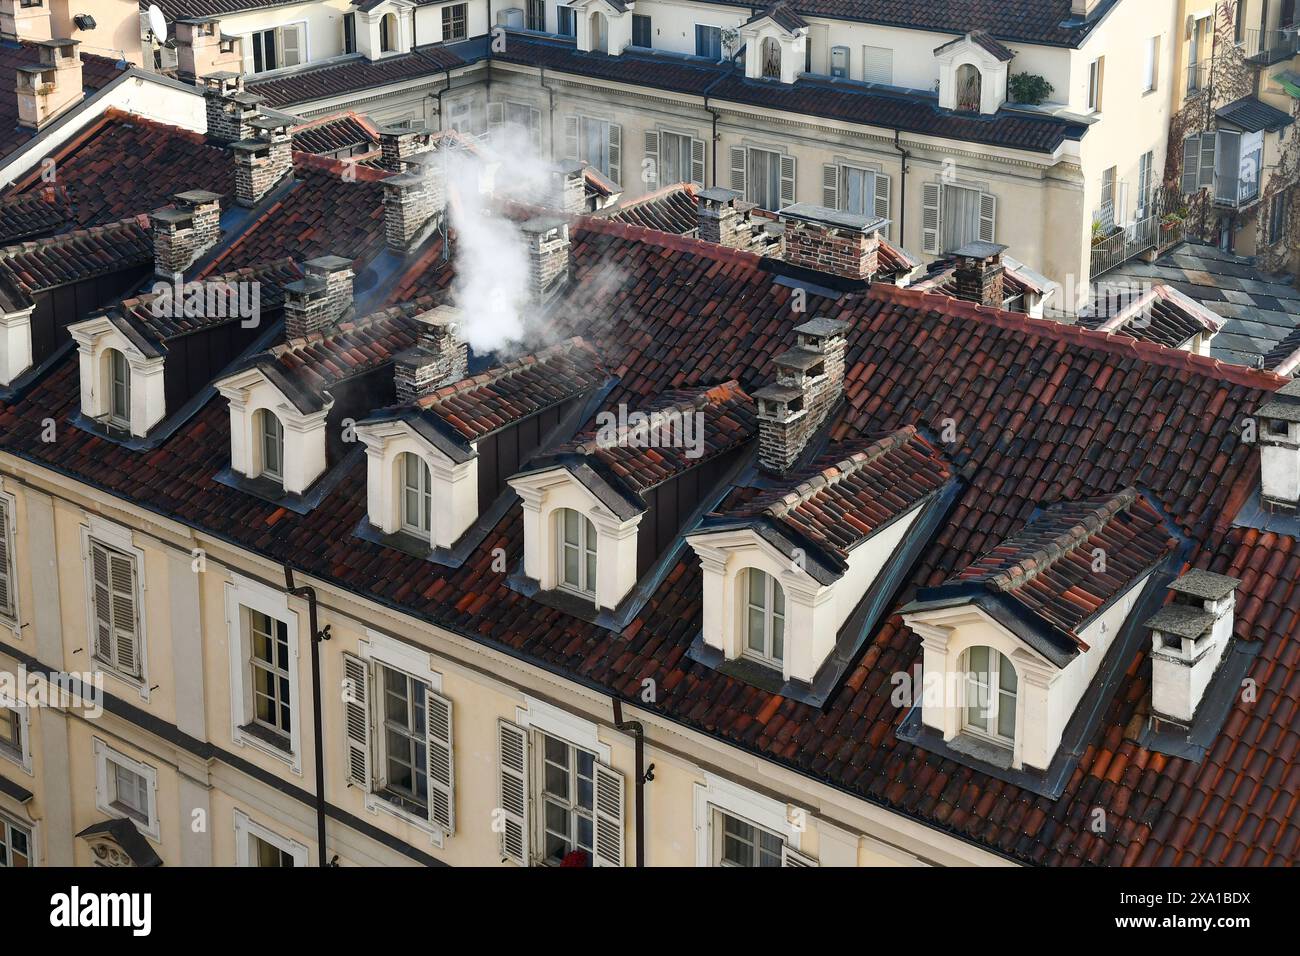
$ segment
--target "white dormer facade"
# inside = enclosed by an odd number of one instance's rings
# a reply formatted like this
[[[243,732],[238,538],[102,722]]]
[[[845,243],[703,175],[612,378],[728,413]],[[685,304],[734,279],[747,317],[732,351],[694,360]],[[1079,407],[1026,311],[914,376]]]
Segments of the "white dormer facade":
[[[951,110],[963,110],[987,115],[996,113],[1006,101],[1010,61],[1001,59],[968,35],[936,49],[935,54],[939,79],[939,107]]]
[[[32,365],[31,317],[35,308],[35,304],[12,311],[0,314],[0,386],[9,386]]]
[[[793,83],[798,75],[803,71],[806,60],[806,45],[808,41],[808,27],[801,27],[792,31],[779,24],[771,16],[763,16],[738,28],[745,51],[745,75],[751,79],[778,79],[783,83]]]
[[[557,468],[511,477],[508,482],[522,500],[524,523],[524,573],[544,591],[565,590],[589,599],[597,608],[614,610],[637,582],[637,532],[643,513],[621,519],[565,468]],[[565,580],[565,511],[575,513],[591,525],[578,522],[575,555],[583,569],[577,580]],[[586,571],[587,558],[594,549],[595,582]]]
[[[575,9],[575,42],[578,50],[586,52],[599,52],[613,55],[621,52],[632,43],[632,19],[635,3],[616,4],[606,0],[574,0],[567,5]]]
[[[78,347],[82,414],[88,418],[106,423],[141,438],[166,415],[163,357],[146,356],[106,317],[102,316],[69,326],[68,330]]]
[[[356,40],[358,51],[368,59],[375,60],[383,57],[407,53],[411,50],[413,44],[415,5],[407,0],[385,0],[367,11],[355,10]]]
[[[464,462],[456,462],[423,438],[406,422],[395,420],[359,424],[355,432],[365,446],[367,455],[367,500],[369,522],[386,536],[402,532],[425,539],[433,548],[451,548],[478,517],[477,455]],[[411,460],[405,456],[413,456],[418,466],[411,471]]]
[[[326,422],[333,400],[327,400],[322,410],[303,414],[259,369],[253,368],[232,375],[216,383],[219,392],[229,402],[231,443],[231,469],[247,478],[263,478],[280,483],[287,494],[304,494],[326,469]]]

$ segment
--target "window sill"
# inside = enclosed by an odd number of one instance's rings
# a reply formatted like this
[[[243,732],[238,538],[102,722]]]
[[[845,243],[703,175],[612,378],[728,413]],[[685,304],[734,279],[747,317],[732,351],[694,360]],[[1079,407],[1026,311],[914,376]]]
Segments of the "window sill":
[[[291,740],[269,729],[256,724],[251,723],[237,727],[233,736],[236,744],[251,747],[284,762],[297,774],[301,774],[301,766],[297,755],[293,752]]]
[[[428,834],[432,845],[440,849],[445,845],[446,835],[440,827],[432,823],[425,817],[418,817],[402,807],[394,803],[380,792],[371,791],[365,794],[365,808],[372,813],[385,813],[407,824],[418,831]]]
[[[159,824],[157,820],[142,821],[134,812],[116,803],[112,803],[107,806],[100,806],[99,809],[113,818],[128,820],[138,828],[140,833],[155,842],[161,841]]]
[[[117,670],[111,665],[92,655],[91,662],[95,669],[95,673],[112,678],[136,690],[144,702],[149,702],[149,686],[143,677],[126,674]]]

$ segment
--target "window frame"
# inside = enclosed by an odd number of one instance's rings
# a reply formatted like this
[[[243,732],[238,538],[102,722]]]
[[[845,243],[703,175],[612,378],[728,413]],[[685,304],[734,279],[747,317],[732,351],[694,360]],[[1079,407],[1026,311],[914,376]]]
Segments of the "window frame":
[[[3,558],[0,562],[0,573],[5,585],[5,602],[0,604],[0,625],[7,625],[14,628],[16,638],[21,639],[21,632],[18,627],[20,618],[19,583],[17,555],[17,496],[6,493],[0,483],[0,542]]]
[[[587,599],[596,600],[599,577],[599,533],[590,518],[582,512],[571,508],[556,508],[554,514],[554,531],[556,538],[556,576],[557,588]],[[570,583],[566,577],[566,552],[569,548],[577,551],[578,584]],[[572,513],[580,522],[577,527],[578,541],[571,543],[567,541],[565,532],[566,515]]]
[[[144,553],[133,545],[130,531],[92,526],[83,528],[83,559],[85,566],[87,593],[87,620],[92,660],[99,665],[101,670],[141,689],[141,696],[147,698],[147,661],[145,635],[144,590]],[[135,671],[124,670],[119,662],[117,626],[113,604],[113,584],[111,559],[114,555],[125,558],[132,563],[132,588],[134,649],[136,665]],[[97,627],[96,598],[97,588],[94,569],[94,555],[97,548],[107,552],[109,580],[109,619],[111,623],[111,636],[110,656],[107,660],[99,655]]]
[[[355,12],[345,12],[342,18],[342,54],[347,55],[356,53],[358,49],[356,35],[356,17]]]
[[[726,827],[728,820],[750,829],[753,833],[750,843],[756,859],[760,859],[763,853],[774,860],[775,867],[781,867],[787,842],[781,834],[760,825],[734,812],[715,805],[711,805],[712,849],[712,863],[714,867],[731,868],[762,867],[761,863],[743,863],[731,861],[726,858],[726,850],[728,833]],[[775,853],[769,849],[764,851],[761,846],[760,839],[762,835],[770,836],[779,842]]]
[[[535,777],[537,783],[534,803],[537,817],[535,829],[538,842],[535,859],[543,866],[558,866],[569,853],[581,849],[588,854],[589,865],[594,865],[595,858],[596,818],[595,804],[596,780],[596,764],[602,762],[598,753],[549,731],[533,728],[532,750],[536,760]],[[548,837],[552,834],[547,815],[547,807],[558,807],[565,815],[569,833],[554,835],[567,841],[569,847],[555,860],[547,852]],[[563,794],[554,793],[548,789],[548,766],[560,767],[547,753],[548,742],[564,748],[566,763],[564,769],[568,792]],[[589,772],[586,778],[590,784],[590,804],[582,803],[579,781],[583,779],[579,762],[579,755],[589,758]],[[589,846],[584,847],[579,843],[578,828],[584,818],[589,826]]]
[[[741,613],[740,617],[741,629],[740,640],[741,656],[781,671],[784,667],[785,627],[788,615],[786,598],[782,587],[774,575],[751,566],[738,576],[740,591]],[[762,616],[763,623],[762,648],[756,650],[751,646],[752,626],[751,614],[757,610]],[[763,594],[763,605],[754,605],[752,593],[752,577],[755,573],[764,577]],[[778,617],[781,623],[780,654],[776,649],[777,640],[775,624]],[[776,610],[776,599],[780,596],[781,611]]]
[[[248,663],[250,670],[253,705],[250,722],[275,736],[284,738],[287,744],[291,740],[295,723],[293,688],[294,655],[290,644],[288,623],[260,610],[244,607],[250,648]],[[260,716],[259,697],[271,700],[272,721],[267,721]],[[272,660],[263,659],[258,653],[256,637],[262,636],[272,653]],[[269,695],[263,690],[259,675],[270,677],[272,689]],[[257,618],[265,619],[267,626],[265,631],[258,631]],[[283,651],[283,662],[276,660]]]
[[[986,645],[973,645],[961,651],[962,695],[959,722],[959,734],[986,741],[1013,752],[1016,744],[1020,710],[1018,695],[1020,677],[1009,657],[993,647]],[[969,722],[969,710],[973,706],[969,700],[972,683],[981,688],[991,704],[985,708],[985,728]],[[1012,734],[1008,737],[1000,731],[1004,695],[1010,696],[1012,703]],[[987,668],[977,674],[970,656],[975,650],[986,650],[988,654]],[[1002,687],[1002,668],[1004,663],[1015,679],[1015,687],[1009,691]]]
[[[427,819],[429,812],[428,771],[428,720],[427,695],[431,689],[428,683],[387,662],[377,661],[372,664],[375,693],[377,732],[375,736],[376,796],[391,803],[405,814],[418,819]],[[394,758],[390,750],[389,733],[397,733],[409,743],[410,760],[401,764],[409,767],[414,789],[408,791],[393,784],[390,779],[389,764]],[[386,679],[390,674],[404,682],[407,725],[398,725],[390,720],[388,705],[390,690]],[[419,751],[423,751],[423,770],[417,758]],[[425,791],[422,803],[419,792],[422,781]],[[416,688],[423,699],[417,701]],[[419,727],[415,718],[419,714]]]
[[[566,4],[557,4],[557,24],[556,35],[576,40],[576,29],[578,14],[578,10]],[[568,29],[564,29],[567,23]]]
[[[546,5],[545,0],[527,0],[525,8],[525,25],[527,29],[536,32],[546,32]]]
[[[109,347],[104,350],[104,358],[107,366],[105,387],[107,391],[108,401],[104,422],[115,428],[129,430],[131,423],[131,371],[130,364],[124,352],[116,348]]]
[[[1087,107],[1090,113],[1097,113],[1102,111],[1104,82],[1104,56],[1099,56],[1091,61],[1089,65],[1088,82],[1088,92]]]
[[[34,868],[37,864],[35,846],[35,825],[31,823],[20,823],[8,814],[0,813],[0,845],[5,851],[3,858],[0,858],[0,869]],[[21,831],[26,844],[25,867],[17,867],[12,863],[13,853],[13,846],[12,841],[14,831]]]
[[[721,62],[723,58],[722,27],[718,25],[694,23],[695,56],[714,62]],[[715,56],[708,52],[701,52],[701,36],[707,36],[711,39],[716,38],[717,55]],[[708,33],[703,33],[700,31],[713,31]],[[709,47],[714,46],[711,41]]]
[[[290,608],[287,595],[252,579],[232,573],[232,580],[225,585],[225,598],[230,675],[230,734],[234,745],[252,748],[288,764],[294,773],[301,774],[301,754],[299,613]],[[285,627],[288,650],[288,666],[290,729],[287,735],[256,722],[256,704],[253,678],[251,616],[254,611]]]
[[[133,820],[143,833],[157,842],[160,838],[160,825],[158,809],[157,769],[134,759],[115,749],[99,738],[94,738],[92,747],[96,769],[96,808],[113,818]],[[110,778],[110,765],[136,775],[142,779],[147,806],[144,821],[118,803],[116,788],[117,782],[116,769]]]
[[[653,24],[652,17],[648,14],[633,14],[632,21],[632,45],[645,49],[653,49]],[[638,42],[638,34],[645,34],[642,38],[648,41],[643,44]]]
[[[440,19],[441,38],[442,42],[457,42],[467,38],[468,16],[468,2],[447,4],[441,8]]]
[[[256,839],[273,847],[292,859],[294,867],[308,867],[308,847],[294,840],[285,837],[256,822],[247,814],[237,808],[234,812],[234,826],[236,842],[236,856],[235,865],[239,867],[258,867],[255,857],[252,840]]]
[[[0,755],[12,761],[31,774],[30,757],[30,713],[28,708],[17,701],[10,703],[0,700],[0,719],[12,727],[13,737],[12,743],[0,736]]]
[[[1142,95],[1158,91],[1159,86],[1161,35],[1156,35],[1147,39],[1144,45],[1144,70]]]
[[[284,427],[283,422],[272,409],[264,407],[255,410],[255,429],[257,441],[258,465],[257,477],[262,477],[283,484],[284,480],[284,460],[285,456]],[[274,468],[268,465],[268,443],[270,439],[274,441],[277,462]],[[275,422],[275,435],[268,434],[268,419]]]
[[[422,543],[429,543],[432,535],[432,470],[428,462],[416,453],[408,451],[397,454],[398,480],[398,524],[400,532],[420,539]],[[412,495],[417,499],[417,515],[414,524],[410,520],[408,497]],[[411,485],[410,465],[414,461],[418,466],[416,486]]]

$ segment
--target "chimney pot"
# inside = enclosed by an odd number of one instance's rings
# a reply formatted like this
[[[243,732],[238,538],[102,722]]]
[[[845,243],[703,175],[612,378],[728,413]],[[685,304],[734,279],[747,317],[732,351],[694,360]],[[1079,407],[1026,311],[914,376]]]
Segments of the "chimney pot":
[[[158,277],[171,278],[183,274],[194,262],[218,243],[221,236],[220,220],[221,195],[203,190],[192,190],[174,195],[175,205],[154,211],[151,215],[154,249],[155,272]]]
[[[16,95],[18,103],[19,125],[39,129],[83,100],[82,62],[78,50],[78,41],[67,39],[43,39],[35,42],[38,49],[38,63],[17,67]]]
[[[533,300],[539,304],[546,304],[567,286],[570,267],[570,241],[568,221],[562,218],[542,216],[528,220],[520,227],[527,244],[530,264],[529,285]]]
[[[417,345],[396,357],[394,372],[397,398],[400,403],[411,404],[444,386],[464,378],[468,368],[468,347],[458,336],[460,311],[452,306],[444,305],[416,317],[421,326]]]
[[[245,91],[241,72],[218,71],[203,77],[207,130],[208,137],[223,145],[230,144],[254,138],[256,133],[250,122],[259,115],[263,98]]]
[[[890,220],[873,216],[862,216],[805,203],[796,203],[781,210],[778,215],[784,227],[784,260],[794,266],[855,281],[870,282],[877,271],[880,235]]]
[[[763,469],[780,474],[788,471],[800,457],[809,441],[822,424],[842,395],[845,370],[846,334],[849,323],[818,316],[796,328],[797,346],[775,357],[776,382],[753,393],[758,404],[759,438],[758,462]]]
[[[241,206],[255,206],[293,170],[292,143],[288,121],[257,117],[248,124],[262,135],[230,144],[236,164],[236,199]]]
[[[753,204],[744,202],[739,192],[719,187],[713,187],[697,192],[697,213],[698,233],[701,240],[730,248],[748,250],[754,242],[755,230],[752,217]]]
[[[1276,391],[1255,413],[1258,431],[1257,440],[1261,458],[1261,504],[1265,510],[1278,514],[1300,514],[1300,378],[1292,380]]]
[[[284,314],[286,340],[294,340],[326,329],[336,324],[352,309],[353,273],[351,260],[335,256],[325,256],[306,261],[304,265],[305,277],[285,286]]]
[[[554,164],[552,172],[552,197],[551,204],[566,214],[577,215],[587,212],[585,172],[585,164],[575,160]]]
[[[965,245],[955,251],[956,264],[954,279],[957,297],[977,304],[1002,309],[1005,301],[1004,282],[1005,268],[1002,261],[1002,256],[1007,247],[996,243],[976,241]]]
[[[1152,630],[1152,710],[1156,718],[1186,727],[1191,725],[1202,698],[1232,638],[1235,596],[1240,580],[1202,570],[1191,570],[1172,583],[1173,602],[1162,607],[1145,625]]]

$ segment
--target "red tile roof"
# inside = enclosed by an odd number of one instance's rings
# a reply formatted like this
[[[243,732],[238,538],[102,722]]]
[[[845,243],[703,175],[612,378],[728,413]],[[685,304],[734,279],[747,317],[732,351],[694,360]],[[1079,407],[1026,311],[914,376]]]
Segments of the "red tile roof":
[[[62,230],[70,214],[67,191],[55,186],[47,186],[37,190],[0,199],[0,242],[9,243],[35,236],[48,235]]]
[[[0,269],[6,284],[10,283],[28,297],[38,292],[153,262],[153,240],[148,217],[142,215],[106,225],[70,232],[51,239],[32,241],[0,249]]]
[[[292,132],[293,149],[320,155],[332,155],[344,149],[358,153],[370,151],[379,147],[379,131],[366,116],[349,111],[317,119],[294,128]]]

